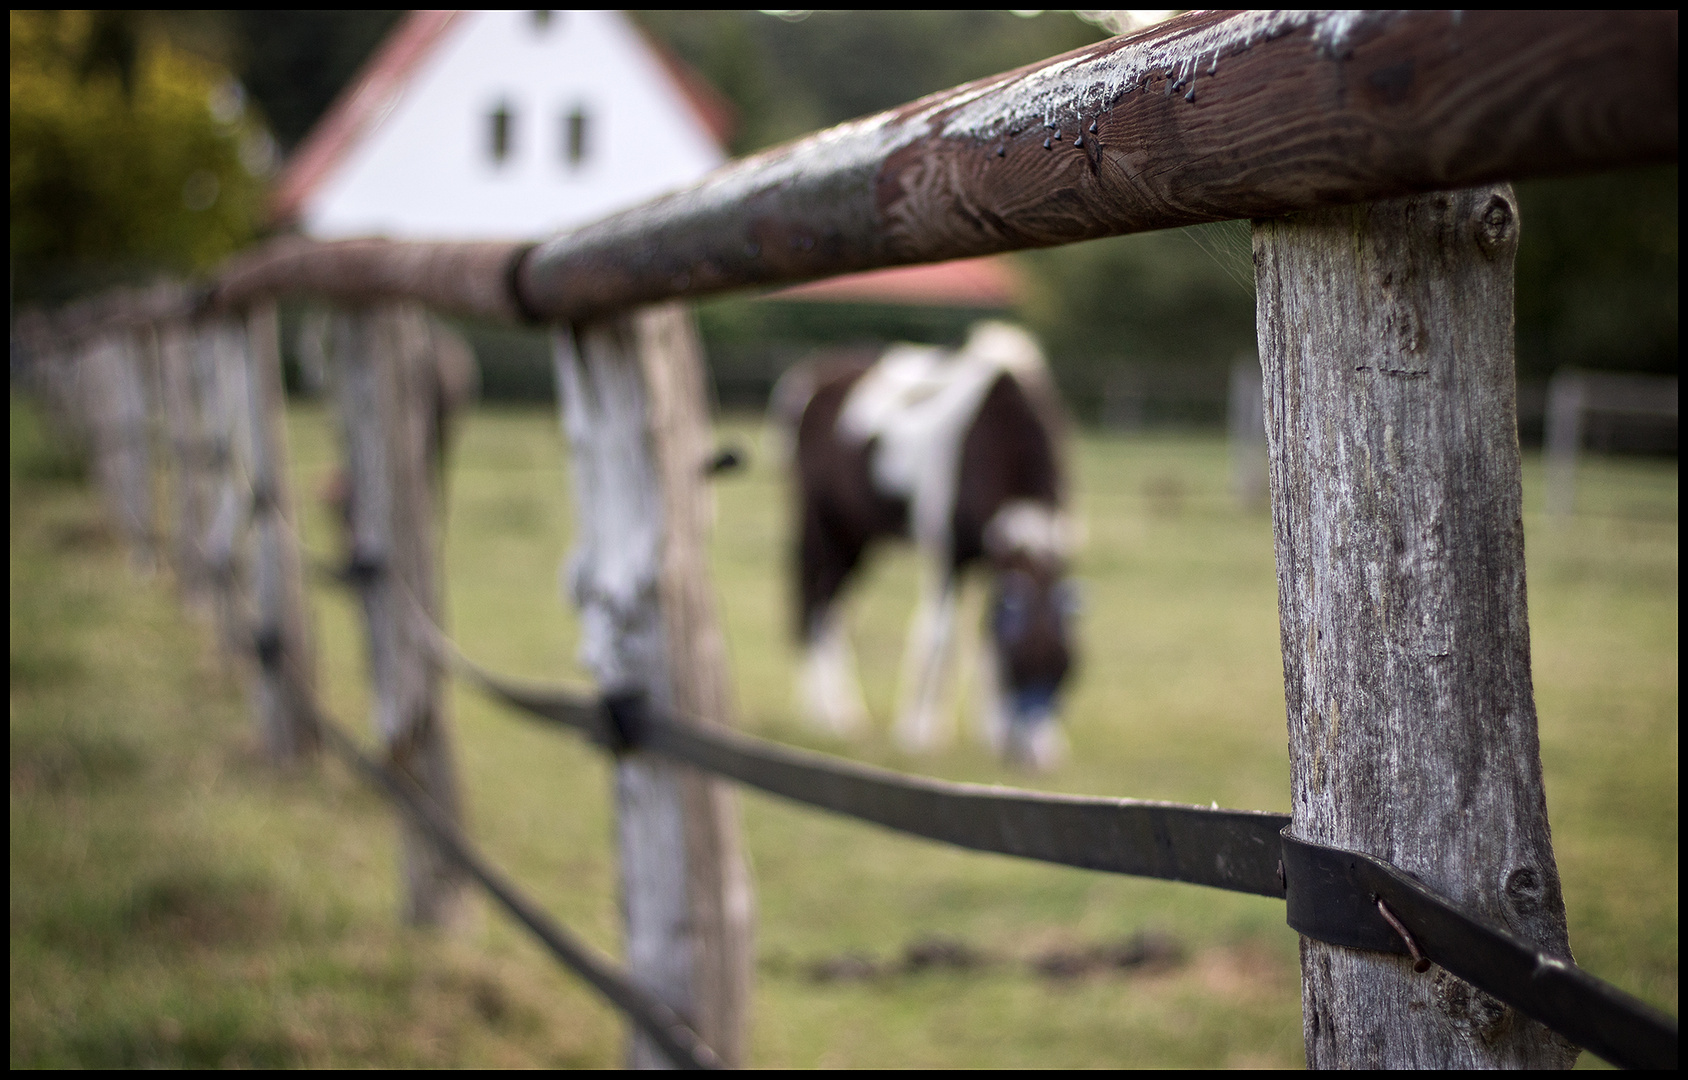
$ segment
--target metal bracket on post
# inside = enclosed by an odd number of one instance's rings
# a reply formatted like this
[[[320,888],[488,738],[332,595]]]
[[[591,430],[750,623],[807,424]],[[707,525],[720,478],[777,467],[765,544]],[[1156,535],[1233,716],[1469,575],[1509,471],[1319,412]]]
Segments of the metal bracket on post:
[[[611,752],[619,755],[639,748],[645,741],[649,731],[650,720],[647,696],[638,690],[603,695],[603,724],[595,739]]]
[[[1579,969],[1569,959],[1551,956],[1515,935],[1464,912],[1403,871],[1373,856],[1313,843],[1292,836],[1287,826],[1281,833],[1289,926],[1310,938],[1342,947],[1412,956],[1415,971],[1425,972],[1429,960],[1608,1060],[1632,1068],[1677,1068],[1678,1032],[1675,1019]]]

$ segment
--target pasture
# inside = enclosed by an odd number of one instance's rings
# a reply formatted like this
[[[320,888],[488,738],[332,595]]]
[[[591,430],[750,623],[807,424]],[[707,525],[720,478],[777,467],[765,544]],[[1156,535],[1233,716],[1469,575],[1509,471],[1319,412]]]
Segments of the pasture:
[[[494,911],[453,940],[401,928],[391,812],[337,764],[278,780],[258,762],[240,689],[203,628],[184,619],[164,577],[140,581],[27,403],[11,406],[11,1059],[12,1065],[609,1066],[619,1062],[620,1020]],[[762,1067],[1294,1067],[1302,1062],[1296,940],[1277,901],[951,850],[744,792],[741,807],[760,908],[751,1062]],[[1003,769],[961,729],[950,751],[917,761],[892,747],[887,720],[916,574],[909,554],[878,561],[853,607],[854,636],[876,734],[857,746],[830,744],[793,723],[784,482],[752,419],[726,421],[721,437],[750,447],[750,467],[718,477],[714,563],[744,728],[759,734],[946,778],[1286,811],[1288,782],[1270,520],[1230,503],[1224,442],[1213,434],[1082,435],[1073,487],[1090,536],[1076,568],[1084,587],[1080,664],[1067,710],[1073,758],[1057,775],[1035,781]],[[1595,973],[1674,1013],[1677,1008],[1677,464],[1652,460],[1585,458],[1576,517],[1561,524],[1543,518],[1539,459],[1524,464],[1533,650],[1549,807],[1577,958]],[[471,656],[511,675],[579,682],[573,621],[557,583],[571,533],[563,446],[551,411],[483,408],[466,422],[449,478],[445,557],[447,626]],[[452,699],[471,830],[491,855],[578,933],[613,953],[618,930],[607,768],[596,750],[455,688]],[[367,730],[361,626],[348,598],[319,587],[313,597],[326,700],[337,716]],[[339,450],[330,415],[301,405],[289,415],[295,493],[309,550],[338,558],[331,521],[315,497]]]

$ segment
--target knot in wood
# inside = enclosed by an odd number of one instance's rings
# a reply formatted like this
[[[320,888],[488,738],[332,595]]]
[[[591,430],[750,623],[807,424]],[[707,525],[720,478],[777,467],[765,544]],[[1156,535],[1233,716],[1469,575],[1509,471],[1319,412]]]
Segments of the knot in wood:
[[[1534,915],[1542,909],[1545,890],[1542,876],[1534,868],[1520,867],[1511,871],[1506,877],[1503,891],[1507,902],[1515,914],[1522,916]]]
[[[1474,237],[1479,248],[1489,259],[1495,259],[1509,253],[1517,234],[1515,224],[1518,217],[1510,201],[1501,194],[1497,193],[1490,197],[1476,216],[1474,224]]]

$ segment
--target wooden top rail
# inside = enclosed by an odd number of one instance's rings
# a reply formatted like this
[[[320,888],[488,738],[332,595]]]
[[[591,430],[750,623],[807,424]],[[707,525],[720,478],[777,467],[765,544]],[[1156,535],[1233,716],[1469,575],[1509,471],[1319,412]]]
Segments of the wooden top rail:
[[[527,314],[516,305],[513,275],[521,256],[533,248],[531,243],[407,243],[370,239],[323,243],[287,236],[235,257],[220,271],[208,300],[215,307],[237,307],[280,294],[316,295],[354,305],[390,299],[413,299],[441,311],[518,321]]]
[[[663,298],[786,283],[892,265],[938,261],[1227,219],[1280,216],[1294,211],[1483,183],[1675,160],[1677,152],[1677,17],[1675,12],[1199,12],[834,128],[725,167],[700,184],[550,240],[525,260],[518,279],[525,309],[552,319],[573,319]]]
[[[1441,189],[1674,161],[1677,154],[1677,12],[1441,11],[1333,12],[1198,12],[833,128],[726,166],[697,184],[539,244],[432,244],[363,240],[318,244],[296,238],[273,241],[231,261],[204,299],[212,307],[241,306],[270,295],[305,294],[354,303],[404,297],[457,313],[533,321],[582,319],[662,299],[797,282],[853,271],[982,255],[1220,220],[1260,217]]]

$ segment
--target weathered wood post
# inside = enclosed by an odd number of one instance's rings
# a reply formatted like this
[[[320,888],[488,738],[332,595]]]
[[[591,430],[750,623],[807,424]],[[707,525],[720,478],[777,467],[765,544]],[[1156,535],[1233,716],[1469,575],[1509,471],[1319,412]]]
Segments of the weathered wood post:
[[[194,366],[194,331],[188,323],[172,321],[157,329],[160,375],[171,481],[171,558],[184,603],[191,609],[201,609],[210,602],[208,571],[203,546],[208,510],[208,468],[206,443],[203,436]]]
[[[243,449],[249,442],[246,379],[244,328],[236,318],[216,318],[199,326],[196,372],[203,441],[212,492],[202,546],[220,646],[226,659],[246,657],[251,641],[247,613],[247,568],[243,546],[250,507],[250,486]]]
[[[135,567],[145,573],[155,569],[152,477],[145,387],[141,354],[133,337],[120,331],[96,335],[84,357],[96,472],[110,512],[128,548]]]
[[[248,311],[246,336],[248,464],[250,474],[252,527],[255,540],[253,563],[255,613],[254,650],[257,661],[255,704],[262,745],[272,763],[283,764],[314,755],[321,744],[310,703],[315,691],[315,667],[287,465],[285,410],[276,310],[273,304],[260,304]]]
[[[438,622],[441,607],[436,565],[435,458],[431,444],[437,388],[424,314],[414,307],[386,306],[337,313],[333,333],[333,381],[342,419],[348,476],[351,561],[364,611],[375,697],[374,723],[392,764],[406,772],[448,816],[461,816],[459,788],[441,673],[414,608]],[[401,823],[407,920],[420,925],[446,926],[458,921],[466,907],[463,873],[436,850],[426,834],[406,818]]]
[[[582,618],[582,656],[606,693],[640,693],[656,707],[703,724],[729,724],[732,710],[725,645],[709,582],[706,541],[712,510],[704,472],[711,450],[705,408],[701,350],[687,309],[664,305],[558,332],[556,356],[563,425],[570,444],[578,532],[569,581]],[[730,1067],[743,1063],[752,971],[753,895],[739,839],[736,798],[727,786],[686,767],[633,751],[620,756],[615,777],[627,964],[633,976],[683,1016]],[[647,1039],[634,1035],[628,1052],[631,1067],[664,1067],[669,1063]]]
[[[78,344],[63,333],[45,313],[39,310],[26,310],[17,314],[13,324],[13,348],[22,355],[14,358],[14,365],[22,361],[24,373],[50,411],[57,435],[79,450],[87,451],[88,433],[84,404],[80,397]]]
[[[1563,902],[1547,823],[1531,677],[1514,381],[1513,267],[1519,224],[1511,187],[1497,186],[1315,212],[1256,224],[1254,242],[1292,775],[1293,829],[1302,837],[1387,858],[1459,904],[1558,955],[1570,957]],[[1440,969],[1416,975],[1408,958],[1336,947],[1302,938],[1304,1038],[1310,1066],[1370,1068],[1569,1066],[1576,1052],[1546,1029]]]

